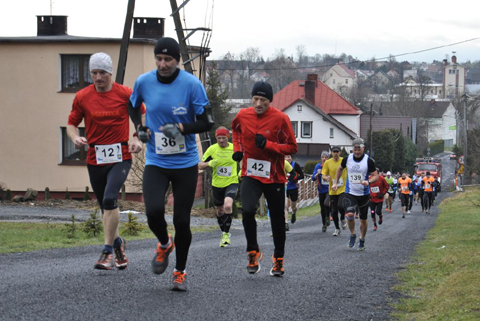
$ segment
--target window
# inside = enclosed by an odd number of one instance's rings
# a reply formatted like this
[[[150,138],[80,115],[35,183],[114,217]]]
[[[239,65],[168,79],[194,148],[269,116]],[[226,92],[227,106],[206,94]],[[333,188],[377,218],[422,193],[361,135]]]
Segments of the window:
[[[348,79],[345,79],[345,83],[348,84]]]
[[[292,127],[295,137],[298,137],[298,122],[296,121],[291,121]]]
[[[86,159],[87,149],[85,145],[82,149],[76,149],[73,143],[70,139],[67,134],[66,127],[61,127],[61,133],[62,149],[61,153],[62,157],[61,165],[86,165]],[[85,136],[85,128],[78,127],[80,136]]]
[[[89,61],[90,55],[61,55],[61,92],[76,92],[85,87],[93,83],[90,76],[89,67]]]
[[[335,79],[331,80],[333,81],[333,84],[335,84]]]
[[[334,128],[330,128],[330,138],[334,138]]]
[[[312,122],[301,122],[301,137],[304,138],[311,138],[312,136]]]
[[[302,105],[297,105],[297,111],[301,112],[302,110]]]

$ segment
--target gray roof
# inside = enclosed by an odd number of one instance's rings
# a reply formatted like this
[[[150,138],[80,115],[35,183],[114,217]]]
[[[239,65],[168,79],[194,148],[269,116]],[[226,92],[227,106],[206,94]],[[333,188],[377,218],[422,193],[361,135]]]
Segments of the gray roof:
[[[42,36],[20,37],[0,37],[0,43],[40,43],[71,42],[77,42],[82,43],[86,42],[90,43],[95,42],[108,42],[115,43],[123,41],[121,38],[111,38],[89,37],[84,37],[65,35],[56,35],[54,36]],[[155,44],[158,39],[134,38],[130,38],[130,42],[135,43],[148,43]]]
[[[442,118],[451,102],[449,101],[434,101],[421,101],[399,102],[378,102],[374,103],[373,108],[376,114],[380,114],[384,116],[408,116],[414,118]]]

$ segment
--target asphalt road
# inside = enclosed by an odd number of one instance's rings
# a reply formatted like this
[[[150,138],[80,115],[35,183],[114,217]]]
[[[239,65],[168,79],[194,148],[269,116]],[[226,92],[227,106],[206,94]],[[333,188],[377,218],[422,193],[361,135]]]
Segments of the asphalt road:
[[[274,278],[269,275],[273,246],[269,228],[265,222],[258,225],[259,243],[265,255],[260,273],[253,275],[246,274],[247,259],[245,238],[240,222],[236,222],[232,231],[232,247],[218,248],[220,235],[218,231],[194,235],[187,266],[188,292],[182,293],[170,291],[175,255],[171,256],[170,266],[164,275],[154,275],[149,269],[156,241],[148,240],[128,242],[127,253],[131,265],[125,270],[95,271],[93,265],[99,254],[99,247],[86,247],[0,255],[0,320],[89,320],[94,319],[129,320],[286,320],[390,320],[391,304],[401,296],[391,288],[396,282],[396,275],[408,262],[415,246],[424,238],[427,231],[434,225],[439,210],[435,207],[430,215],[422,213],[419,204],[413,206],[412,214],[402,219],[400,205],[397,197],[393,213],[384,213],[384,222],[375,233],[370,224],[366,240],[366,250],[362,252],[347,248],[348,233],[345,229],[339,237],[331,236],[334,230],[333,223],[325,233],[321,233],[321,220],[318,216],[297,221],[287,234],[285,262],[285,278]],[[448,190],[453,186],[447,175],[453,175],[453,166],[445,153],[443,172],[443,192],[437,197],[437,204],[444,198],[449,196]]]

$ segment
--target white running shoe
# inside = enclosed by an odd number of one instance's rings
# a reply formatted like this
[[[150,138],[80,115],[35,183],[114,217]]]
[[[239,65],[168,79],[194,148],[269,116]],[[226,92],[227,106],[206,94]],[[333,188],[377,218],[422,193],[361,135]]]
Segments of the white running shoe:
[[[344,229],[344,231],[347,227],[347,224],[345,219],[341,221],[342,225],[342,229]]]
[[[333,232],[333,236],[337,236],[340,235],[341,231],[340,229],[336,229],[334,233]]]
[[[411,212],[412,211],[408,210],[407,214],[411,214]]]

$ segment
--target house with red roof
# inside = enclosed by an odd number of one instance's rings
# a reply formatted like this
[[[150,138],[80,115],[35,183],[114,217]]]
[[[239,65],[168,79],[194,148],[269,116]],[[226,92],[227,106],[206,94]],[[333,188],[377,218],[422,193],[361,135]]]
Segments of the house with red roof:
[[[323,76],[323,83],[332,89],[340,94],[352,88],[356,80],[356,75],[355,71],[347,67],[344,63],[340,61],[325,72]]]
[[[295,80],[274,95],[271,106],[281,110],[289,116],[297,139],[298,151],[297,155],[311,159],[319,160],[322,150],[330,150],[330,146],[337,145],[341,147],[345,147],[347,151],[351,149],[351,142],[360,135],[360,117],[362,111],[350,103],[334,91],[319,80],[317,74],[307,74],[307,80]]]

